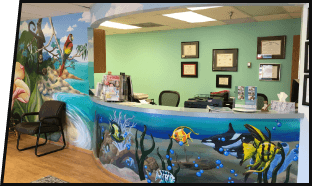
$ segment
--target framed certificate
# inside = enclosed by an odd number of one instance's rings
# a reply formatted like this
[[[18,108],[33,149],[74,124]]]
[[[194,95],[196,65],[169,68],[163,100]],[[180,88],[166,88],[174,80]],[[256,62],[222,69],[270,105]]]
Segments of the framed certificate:
[[[181,77],[193,77],[197,78],[198,76],[198,62],[181,62]]]
[[[181,42],[181,58],[199,58],[199,41],[195,41],[193,42]]]
[[[303,96],[302,105],[306,105],[309,106],[309,75],[304,75],[303,88]]]
[[[304,69],[304,73],[309,73],[309,42],[306,42],[305,45],[305,54]]]
[[[216,75],[216,87],[219,88],[231,88],[231,75]]]
[[[257,59],[285,59],[285,52],[286,40],[286,36],[270,36],[266,37],[258,37],[257,40]]]
[[[265,63],[261,63],[259,69],[259,80],[262,81],[280,81],[280,76],[281,64]]]
[[[213,57],[212,70],[215,71],[237,71],[238,61],[238,49],[236,48],[234,49],[213,49]]]

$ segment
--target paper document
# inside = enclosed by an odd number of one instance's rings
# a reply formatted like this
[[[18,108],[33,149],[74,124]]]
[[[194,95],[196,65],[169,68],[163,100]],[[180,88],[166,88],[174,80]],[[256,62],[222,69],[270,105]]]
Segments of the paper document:
[[[140,103],[145,104],[149,104],[149,103],[145,101],[147,100],[140,100],[139,99]]]

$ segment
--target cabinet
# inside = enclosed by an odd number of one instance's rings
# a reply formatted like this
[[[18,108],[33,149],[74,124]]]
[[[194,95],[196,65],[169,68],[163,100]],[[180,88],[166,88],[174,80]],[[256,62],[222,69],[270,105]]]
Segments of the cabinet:
[[[94,51],[94,73],[105,73],[106,71],[106,49],[105,34],[105,30],[99,29],[93,29],[93,33]]]

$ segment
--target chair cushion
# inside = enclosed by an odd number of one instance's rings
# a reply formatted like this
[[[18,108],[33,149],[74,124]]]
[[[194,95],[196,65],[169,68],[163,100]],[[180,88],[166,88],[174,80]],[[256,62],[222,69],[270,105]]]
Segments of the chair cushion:
[[[22,122],[24,123],[20,123],[15,126],[15,130],[21,133],[32,135],[34,134],[38,134],[39,132],[39,130],[40,122]],[[56,132],[60,130],[58,125],[48,124],[42,124],[41,128],[40,133],[45,133]]]

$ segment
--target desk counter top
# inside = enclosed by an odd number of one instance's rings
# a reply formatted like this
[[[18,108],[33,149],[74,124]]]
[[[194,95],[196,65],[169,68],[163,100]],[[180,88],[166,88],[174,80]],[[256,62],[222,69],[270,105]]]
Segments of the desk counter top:
[[[295,113],[297,112],[289,113],[279,113],[275,111],[263,112],[258,111],[253,113],[235,112],[231,113],[221,112],[210,112],[206,109],[196,108],[192,108],[176,107],[157,105],[143,104],[131,102],[106,102],[97,97],[90,96],[91,100],[96,103],[105,106],[124,110],[140,112],[168,115],[186,116],[195,117],[221,118],[228,118],[251,119],[295,119],[295,118],[299,119],[304,117],[304,113]]]

